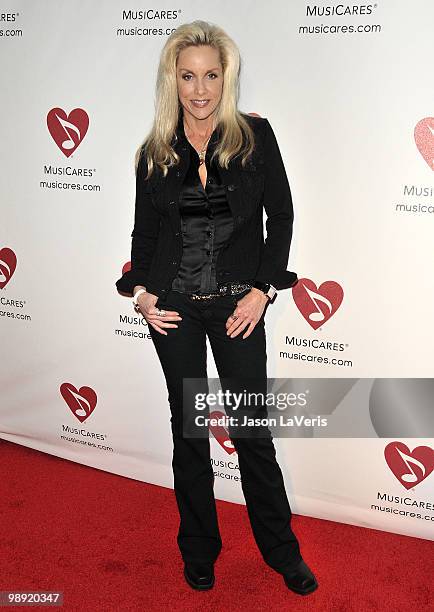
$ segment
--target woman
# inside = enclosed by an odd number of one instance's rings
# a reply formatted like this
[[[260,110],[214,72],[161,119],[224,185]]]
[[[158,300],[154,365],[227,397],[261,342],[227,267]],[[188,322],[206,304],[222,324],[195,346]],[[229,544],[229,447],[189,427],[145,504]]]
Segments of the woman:
[[[276,139],[268,120],[244,114],[237,109],[240,57],[236,45],[221,28],[201,21],[179,26],[168,39],[162,51],[157,80],[156,113],[153,128],[137,154],[135,220],[132,234],[131,267],[116,283],[119,292],[133,297],[135,309],[144,315],[163,370],[169,394],[173,448],[174,487],[180,518],[177,541],[184,563],[184,577],[191,587],[205,591],[214,585],[214,564],[222,547],[217,518],[213,487],[214,480],[208,435],[182,436],[193,392],[207,391],[206,339],[208,335],[222,386],[232,391],[240,388],[267,393],[266,352],[264,313],[277,290],[292,286],[298,277],[286,269],[292,232],[293,212],[289,185]],[[237,452],[244,496],[255,540],[266,563],[282,575],[288,587],[298,594],[312,593],[317,587],[316,579],[301,557],[298,541],[290,526],[291,512],[270,431],[234,435],[233,442]],[[263,207],[267,214],[267,240],[263,239]],[[185,382],[194,378],[194,389]]]

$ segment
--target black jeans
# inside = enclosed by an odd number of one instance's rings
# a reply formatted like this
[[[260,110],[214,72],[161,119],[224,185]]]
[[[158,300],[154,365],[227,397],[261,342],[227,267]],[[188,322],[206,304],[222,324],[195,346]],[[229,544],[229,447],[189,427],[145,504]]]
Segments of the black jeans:
[[[209,339],[220,380],[224,377],[255,377],[255,392],[259,388],[267,394],[265,312],[247,339],[242,338],[245,330],[232,339],[226,333],[225,322],[236,306],[236,301],[248,293],[249,288],[240,294],[219,296],[209,301],[193,301],[185,294],[171,290],[166,297],[158,299],[156,306],[169,310],[176,310],[183,318],[177,321],[178,328],[165,328],[168,335],[162,335],[150,325],[149,330],[165,375],[171,414],[171,425],[173,440],[173,459],[174,489],[180,516],[180,522],[177,542],[184,561],[214,562],[220,553],[222,542],[219,530],[214,493],[214,475],[210,457],[209,437],[198,438],[182,437],[183,378],[200,378],[207,382],[207,365],[206,334]],[[281,572],[296,566],[301,558],[298,541],[291,528],[291,512],[280,467],[277,462],[275,449],[271,435],[263,438],[233,437],[232,441],[237,452],[243,492],[254,538],[265,562],[276,571]]]

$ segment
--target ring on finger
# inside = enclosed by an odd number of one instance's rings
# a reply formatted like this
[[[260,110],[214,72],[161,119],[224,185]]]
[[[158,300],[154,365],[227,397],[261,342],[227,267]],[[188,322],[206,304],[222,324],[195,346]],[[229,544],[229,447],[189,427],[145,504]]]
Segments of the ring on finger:
[[[166,312],[165,310],[157,309],[157,313],[156,311],[157,316],[162,316],[162,317],[166,316]]]

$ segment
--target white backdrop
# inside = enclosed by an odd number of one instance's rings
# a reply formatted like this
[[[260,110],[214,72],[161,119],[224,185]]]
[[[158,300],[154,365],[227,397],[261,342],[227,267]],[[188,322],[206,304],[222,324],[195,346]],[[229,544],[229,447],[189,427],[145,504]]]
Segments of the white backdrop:
[[[302,279],[294,291],[282,291],[266,316],[269,376],[287,378],[433,377],[433,185],[434,133],[432,71],[432,27],[434,8],[431,0],[389,0],[372,4],[273,1],[269,2],[158,2],[147,12],[117,0],[97,4],[88,0],[10,1],[0,20],[0,58],[3,80],[0,121],[1,129],[0,320],[2,345],[0,434],[3,438],[94,467],[172,488],[170,423],[165,380],[146,326],[135,314],[129,300],[117,294],[114,284],[129,263],[134,200],[134,153],[152,124],[156,70],[160,51],[171,29],[198,18],[222,25],[239,46],[243,59],[239,108],[268,118],[279,141],[293,195],[295,223],[289,266]],[[434,536],[434,488],[432,439],[398,437],[375,424],[375,412],[384,409],[367,401],[364,408],[370,423],[370,437],[333,438],[324,433],[310,439],[275,439],[294,512],[427,538]],[[235,455],[211,438],[217,498],[244,503]],[[350,409],[360,381],[334,402],[343,414]],[[217,376],[209,348],[209,376]]]

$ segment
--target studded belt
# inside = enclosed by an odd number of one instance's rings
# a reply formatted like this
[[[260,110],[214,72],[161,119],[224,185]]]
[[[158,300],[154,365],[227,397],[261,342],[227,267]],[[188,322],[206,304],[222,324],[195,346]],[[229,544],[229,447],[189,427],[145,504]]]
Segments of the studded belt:
[[[219,286],[215,292],[204,294],[194,293],[187,296],[194,301],[199,300],[207,300],[224,295],[236,295],[252,287],[252,283],[247,282],[243,283],[230,283],[223,285]]]

